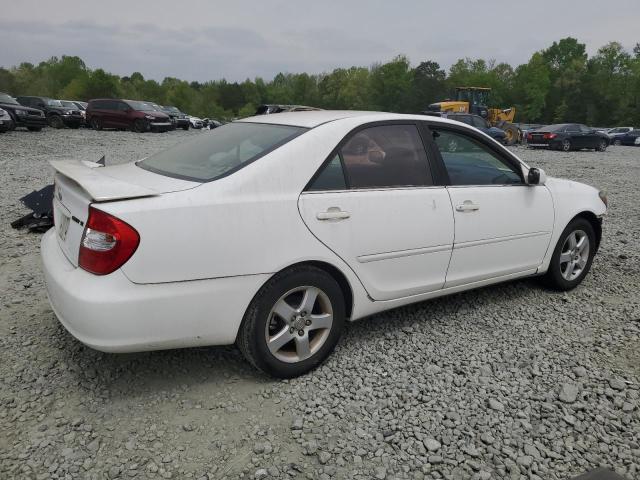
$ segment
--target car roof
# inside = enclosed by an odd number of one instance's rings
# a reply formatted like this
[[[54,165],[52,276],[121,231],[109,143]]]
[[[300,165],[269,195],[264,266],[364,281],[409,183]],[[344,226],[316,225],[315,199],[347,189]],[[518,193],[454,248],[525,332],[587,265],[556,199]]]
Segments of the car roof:
[[[238,120],[235,122],[260,123],[266,123],[270,124],[295,126],[307,128],[313,128],[326,123],[344,119],[355,118],[362,118],[363,121],[368,122],[395,120],[418,120],[427,121],[445,124],[455,122],[445,118],[415,114],[403,114],[382,112],[368,111],[332,110],[320,110],[314,111],[286,112],[264,115],[259,115]]]

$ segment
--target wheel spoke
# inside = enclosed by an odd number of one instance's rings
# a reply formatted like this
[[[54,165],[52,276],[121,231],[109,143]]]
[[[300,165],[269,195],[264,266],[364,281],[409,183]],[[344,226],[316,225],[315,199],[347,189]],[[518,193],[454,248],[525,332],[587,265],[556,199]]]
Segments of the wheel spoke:
[[[295,336],[296,351],[299,358],[299,360],[303,360],[311,356],[309,337],[307,333],[302,336]]]
[[[588,245],[588,239],[586,235],[581,237],[576,246],[577,246],[579,253],[583,253],[585,249]]]
[[[332,314],[327,313],[323,314],[317,315],[312,315],[311,318],[312,324],[308,327],[309,330],[326,329],[331,328],[332,324],[333,318]]]
[[[571,261],[572,256],[570,252],[565,252],[567,253],[561,253],[560,258],[560,264],[566,263]]]
[[[289,327],[285,326],[282,330],[268,340],[268,347],[271,352],[275,354],[277,352],[285,345],[292,340],[293,336],[289,331]]]
[[[576,234],[574,231],[568,238],[570,248],[573,249],[575,248],[577,243],[576,238]]]
[[[305,291],[302,301],[299,308],[299,311],[305,311],[310,314],[313,310],[319,292],[317,288],[313,287],[308,287]]]
[[[286,303],[284,299],[280,299],[275,306],[273,310],[274,313],[287,322],[291,320],[295,313],[295,309]]]

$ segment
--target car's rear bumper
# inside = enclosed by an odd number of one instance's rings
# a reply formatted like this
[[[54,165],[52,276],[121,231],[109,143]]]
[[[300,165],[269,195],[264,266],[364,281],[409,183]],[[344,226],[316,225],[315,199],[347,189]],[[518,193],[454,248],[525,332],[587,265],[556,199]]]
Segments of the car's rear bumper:
[[[247,306],[261,285],[269,278],[268,274],[182,282],[155,284],[134,284],[119,270],[107,276],[96,276],[72,265],[64,255],[58,244],[55,229],[50,229],[42,238],[41,251],[46,287],[51,305],[60,322],[71,334],[83,343],[95,349],[110,352],[128,352],[210,345],[221,345],[233,343]]]

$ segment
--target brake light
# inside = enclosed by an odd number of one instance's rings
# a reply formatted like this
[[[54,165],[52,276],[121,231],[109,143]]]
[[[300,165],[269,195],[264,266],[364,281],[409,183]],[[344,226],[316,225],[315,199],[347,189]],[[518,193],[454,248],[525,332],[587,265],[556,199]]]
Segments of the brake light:
[[[553,133],[545,133],[543,137],[543,138],[548,140],[556,138],[557,134]]]
[[[131,257],[138,247],[140,239],[138,232],[128,224],[112,215],[90,206],[88,220],[80,243],[79,260],[79,267],[97,275],[106,275],[118,269]]]
[[[533,139],[533,135],[530,133],[528,133],[527,136],[527,140],[531,140]]]

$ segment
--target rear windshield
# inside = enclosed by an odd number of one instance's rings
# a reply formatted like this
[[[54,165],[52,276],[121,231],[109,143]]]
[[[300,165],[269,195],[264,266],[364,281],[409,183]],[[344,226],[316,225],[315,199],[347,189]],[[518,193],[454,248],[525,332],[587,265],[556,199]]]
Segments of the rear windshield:
[[[167,176],[201,182],[207,182],[229,175],[291,140],[308,129],[291,126],[240,122],[227,124],[209,132],[205,133],[194,139],[158,153],[138,162],[138,167]]]

